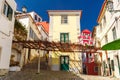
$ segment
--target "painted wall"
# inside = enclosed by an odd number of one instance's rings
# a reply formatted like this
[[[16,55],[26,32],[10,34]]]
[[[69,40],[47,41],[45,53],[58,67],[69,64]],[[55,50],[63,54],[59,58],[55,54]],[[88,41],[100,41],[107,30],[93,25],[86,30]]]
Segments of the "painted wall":
[[[87,74],[90,75],[98,75],[98,72],[95,72],[95,66],[99,66],[93,62],[89,64],[86,64],[87,68],[86,66],[87,70]]]
[[[78,38],[80,31],[80,27],[79,29],[80,25],[79,23],[79,25],[77,24],[81,21],[78,19],[76,19],[80,16],[68,16],[68,24],[61,24],[61,15],[57,16],[52,16],[52,22],[49,23],[51,24],[50,27],[54,27],[53,28],[52,32],[53,31],[51,40],[53,40],[57,42],[58,41],[60,41],[60,33],[64,32],[68,32],[70,36],[69,35],[69,39],[70,39],[72,43],[77,42],[78,42]],[[77,29],[78,27],[78,31]]]
[[[80,18],[81,12],[71,12],[73,11],[69,12],[65,11],[61,12],[63,11],[57,12],[52,11],[54,12],[49,11],[51,12],[48,11],[49,16],[50,18],[50,20],[49,27],[50,25],[49,30],[49,41],[53,41],[57,42],[60,41],[60,33],[69,33],[69,39],[71,43],[77,43],[78,41],[78,37],[80,33]],[[61,52],[57,52],[57,54],[56,56],[56,52],[51,52],[53,53],[50,53],[52,57],[51,68],[51,69],[57,71],[55,70],[60,70],[60,56],[63,55],[68,55],[70,58],[70,66],[69,64],[70,68],[70,72],[71,71],[79,69],[80,72],[81,70],[81,66],[83,65],[79,64],[81,62],[79,61],[82,61],[80,56],[82,55],[79,53],[73,53],[67,52],[69,53]],[[68,24],[61,24],[61,15],[65,15],[63,14],[68,15]],[[77,62],[78,60],[79,62]]]
[[[0,46],[1,50],[0,55],[0,70],[5,69],[3,70],[8,70],[9,69],[9,65],[11,52],[12,39],[13,35],[14,27],[14,20],[15,20],[14,16],[14,12],[16,9],[16,4],[14,0],[7,0],[6,1],[10,6],[13,10],[12,18],[11,22],[3,13],[3,9],[5,1],[5,0],[0,0]]]

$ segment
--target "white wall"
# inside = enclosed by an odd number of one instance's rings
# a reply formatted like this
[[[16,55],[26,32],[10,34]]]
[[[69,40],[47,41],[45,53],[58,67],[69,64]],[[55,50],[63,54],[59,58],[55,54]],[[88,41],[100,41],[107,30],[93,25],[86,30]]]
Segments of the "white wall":
[[[29,23],[29,18],[27,17],[25,18],[20,18],[19,21],[28,31]]]
[[[107,44],[105,40],[105,37],[107,34],[108,38],[108,43],[115,40],[113,38],[113,34],[112,30],[115,26],[116,30],[117,38],[118,40],[120,37],[120,26],[119,28],[120,24],[120,20],[119,22],[120,18],[120,12],[115,12],[117,13],[113,12],[109,12],[110,11],[106,10],[104,15],[102,16],[106,16],[106,23],[104,21],[103,17],[100,23],[101,24],[102,24],[102,31],[100,29],[100,25],[98,26],[97,27],[97,33],[96,34],[98,35],[96,35],[98,39],[101,43],[101,47],[106,44]],[[118,65],[116,64],[118,64],[115,56],[118,55],[120,58],[120,53],[117,49],[116,51],[107,51],[108,53],[108,58],[109,56],[110,60],[114,60],[115,71],[115,75],[116,77],[120,77],[118,74],[119,74]],[[120,11],[120,2],[117,1],[119,0],[113,0],[114,6],[114,10],[118,10],[119,9]],[[105,52],[101,53],[103,54],[103,58],[102,56],[103,60],[105,60],[107,63]],[[119,18],[117,21],[114,19]],[[105,25],[103,25],[104,23],[105,23]]]
[[[38,28],[41,34],[42,41],[43,40],[48,39],[48,33],[46,32],[45,31],[42,26],[43,25],[39,25]]]
[[[0,43],[1,51],[0,55],[1,53],[0,64],[0,69],[9,69],[9,65],[11,53],[12,38],[13,36],[14,26],[14,22],[15,18],[14,17],[14,13],[16,9],[16,4],[14,0],[7,0],[6,1],[10,6],[13,10],[13,12],[12,21],[8,21],[10,20],[3,14],[3,10],[4,2],[5,0],[0,0]]]
[[[38,14],[33,11],[29,13],[35,22],[40,22],[42,21],[42,19]],[[35,19],[35,15],[37,15],[37,21]],[[38,18],[40,18],[40,21],[38,21]]]
[[[19,22],[22,23],[23,26],[25,26],[26,30],[27,30],[27,40],[35,40],[34,39],[30,37],[30,27],[34,31],[35,34],[38,37],[39,40],[41,38],[41,35],[38,29],[37,29],[37,26],[35,24],[32,17],[31,17],[31,15],[28,15],[28,13],[25,13],[25,14],[24,13],[20,15],[17,15],[20,16],[18,17]],[[21,58],[24,59],[25,62],[24,63],[27,63],[28,60],[28,49],[25,49],[23,53],[25,53],[25,54],[21,54],[22,57]],[[38,55],[38,51],[34,49],[31,49],[31,53],[30,53],[30,59],[32,59]],[[23,63],[20,63],[23,64]],[[19,18],[19,17],[21,17]],[[25,57],[23,58],[23,57]],[[23,62],[23,61],[22,62]]]

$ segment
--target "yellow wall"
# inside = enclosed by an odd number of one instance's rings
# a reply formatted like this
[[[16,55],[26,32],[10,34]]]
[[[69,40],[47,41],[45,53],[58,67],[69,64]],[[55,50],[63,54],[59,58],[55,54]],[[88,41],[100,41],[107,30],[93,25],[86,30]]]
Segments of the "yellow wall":
[[[60,33],[63,32],[68,32],[69,34],[69,40],[71,40],[71,42],[77,42],[78,41],[78,37],[80,32],[80,30],[77,31],[77,28],[81,27],[80,26],[79,24],[78,26],[77,19],[79,16],[68,16],[68,24],[61,24],[61,16],[54,16],[52,17],[53,23],[52,24],[53,30],[52,37],[53,35],[52,40],[55,41],[60,41]],[[78,21],[79,23],[79,18]]]
[[[49,39],[50,41],[54,41],[56,42],[60,41],[60,33],[69,33],[69,39],[71,42],[72,43],[77,43],[78,41],[78,37],[80,33],[80,17],[78,12],[78,14],[74,13],[76,14],[70,14],[70,16],[68,12],[68,23],[66,24],[61,24],[61,14],[58,13],[57,15],[55,14],[56,15],[52,14],[50,16],[50,24],[49,28],[50,26],[49,31],[50,29],[49,35]],[[52,52],[52,60],[51,65],[60,65],[60,56],[63,55],[68,55],[70,59],[70,68],[71,66],[76,68],[77,67],[78,69],[78,62],[74,62],[77,61],[80,61],[78,58],[79,55],[80,57],[79,53],[75,53],[67,52],[69,53],[61,52]],[[76,67],[73,63],[73,61],[76,65]],[[64,13],[63,11],[62,16]],[[81,67],[80,65],[79,67]]]

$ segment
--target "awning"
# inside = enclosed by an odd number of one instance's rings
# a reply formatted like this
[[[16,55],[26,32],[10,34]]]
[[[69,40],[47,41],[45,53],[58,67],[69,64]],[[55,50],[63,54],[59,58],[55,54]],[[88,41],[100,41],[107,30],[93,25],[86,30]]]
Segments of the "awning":
[[[102,50],[120,50],[120,39],[116,39],[118,40],[115,40],[109,43],[105,44],[102,48]]]

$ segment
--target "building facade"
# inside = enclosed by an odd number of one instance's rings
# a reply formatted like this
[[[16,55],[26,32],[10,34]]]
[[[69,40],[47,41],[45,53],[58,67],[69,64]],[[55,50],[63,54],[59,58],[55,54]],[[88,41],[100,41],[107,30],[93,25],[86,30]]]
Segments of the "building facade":
[[[31,14],[27,13],[21,13],[23,14],[18,14],[16,15],[16,19],[24,26],[27,31],[27,39],[25,40],[33,40],[31,41],[36,40],[40,40],[41,38],[41,34],[38,28],[34,19],[35,18],[32,18]],[[26,64],[27,62],[31,61],[34,57],[38,56],[38,50],[32,49],[25,49],[22,53],[21,57],[22,55],[21,60],[22,58],[22,63]]]
[[[36,22],[36,24],[41,34],[41,39],[40,40],[44,41],[48,41],[49,37],[49,23],[45,21],[41,22]],[[44,58],[47,53],[47,51],[43,50],[41,50],[41,58],[43,56]]]
[[[48,39],[49,35],[49,23],[45,21],[41,22],[37,22],[36,24],[38,28],[41,33],[41,40],[45,41],[46,39],[48,42],[49,37]]]
[[[109,0],[105,0],[103,4],[97,21],[99,25],[97,26],[96,27],[96,36],[95,38],[96,42],[96,46],[102,47],[104,45],[110,42],[120,38],[120,26],[119,28],[120,22],[120,12],[110,11],[109,12],[107,1]],[[101,56],[102,70],[101,72],[103,73],[100,75],[109,75],[117,77],[120,77],[120,65],[119,61],[120,57],[120,51],[118,50],[113,50],[109,51],[103,51]],[[112,0],[113,5],[110,6],[115,8],[112,10],[120,10],[120,1],[118,0]]]
[[[81,10],[54,10],[48,10],[49,20],[50,21],[49,24],[49,41],[59,42],[66,43],[77,43],[78,41],[78,37],[80,33],[80,22],[81,14],[82,14]],[[51,69],[52,70],[56,71],[63,70],[67,71],[68,70],[76,72],[81,72],[82,70],[81,58],[81,54],[78,52],[73,53],[75,52],[70,53],[72,52],[63,52],[57,51],[59,52],[52,52],[54,51],[50,52],[49,56],[51,57],[50,63]]]
[[[29,12],[29,13],[33,19],[35,23],[36,22],[41,22],[42,20],[42,19],[36,12],[32,11],[33,12]]]
[[[0,75],[2,75],[6,74],[9,70],[10,59],[11,53],[12,40],[14,29],[14,20],[15,22],[14,13],[16,10],[16,2],[13,0],[0,0],[0,28],[1,26],[0,31]]]
[[[82,56],[82,60],[83,70],[83,74],[94,75],[98,75],[98,66],[96,62],[95,64],[95,59],[96,53],[89,52],[83,51]],[[78,38],[79,38],[79,43],[85,46],[93,46],[94,44],[92,37],[92,32],[88,31],[90,30],[84,29],[86,30],[83,30]]]

